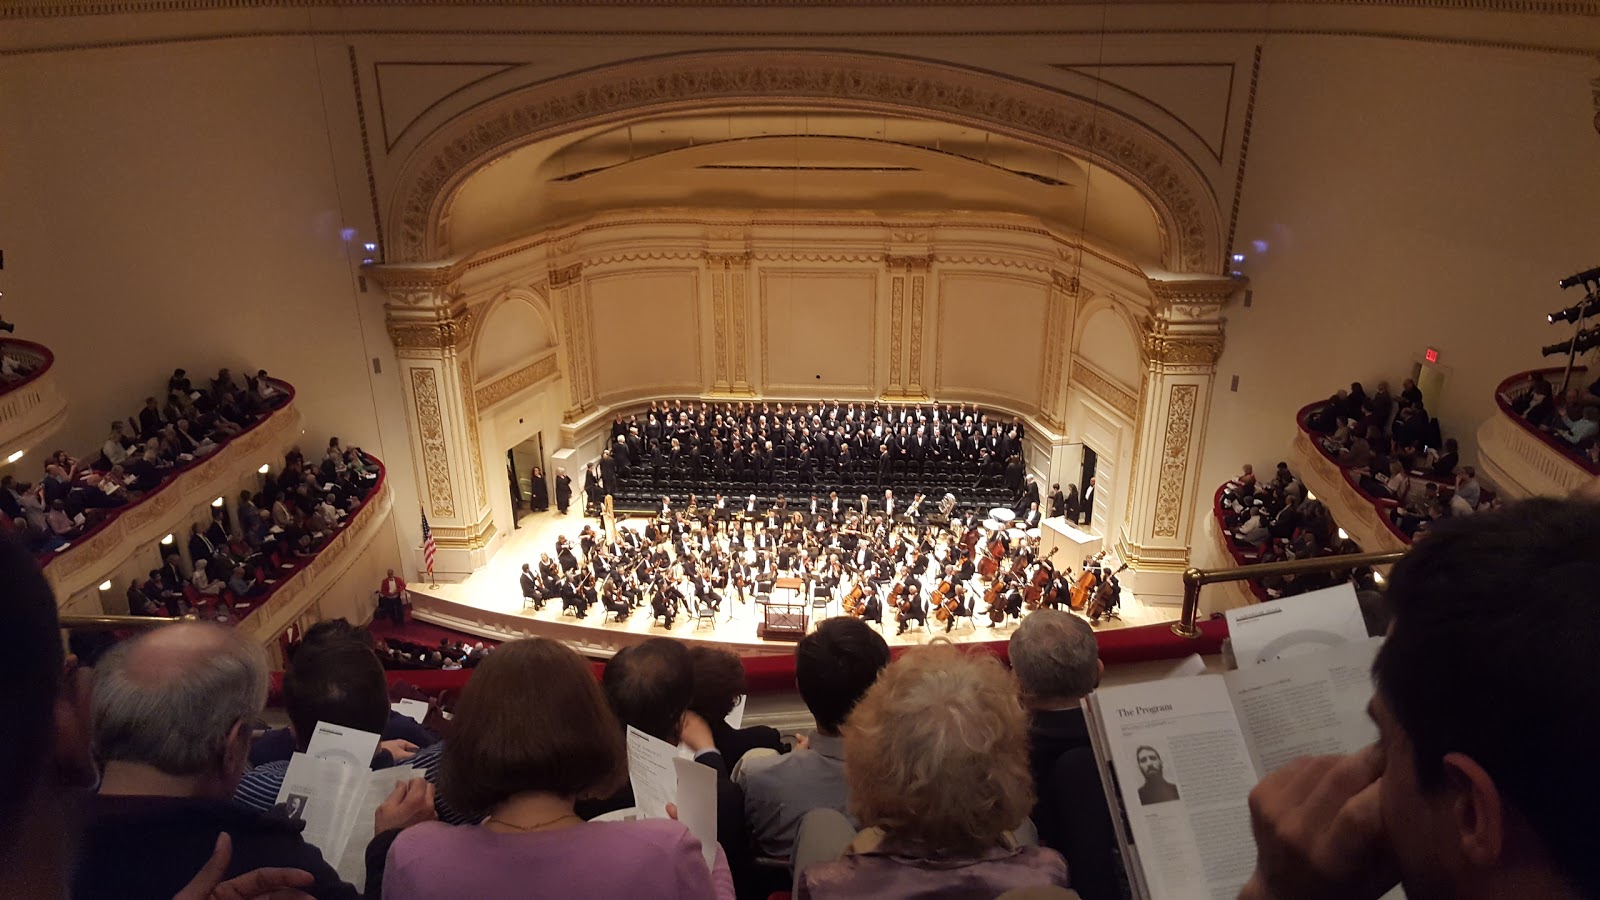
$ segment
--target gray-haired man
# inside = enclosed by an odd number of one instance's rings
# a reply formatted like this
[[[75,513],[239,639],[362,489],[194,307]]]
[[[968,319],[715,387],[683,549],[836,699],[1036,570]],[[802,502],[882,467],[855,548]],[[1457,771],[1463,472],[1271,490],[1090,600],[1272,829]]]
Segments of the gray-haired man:
[[[1079,701],[1096,688],[1105,668],[1099,658],[1096,636],[1088,622],[1078,616],[1058,609],[1039,609],[1026,616],[1009,641],[1009,656],[1030,716],[1030,754],[1037,795],[1032,817],[1043,845],[1059,851],[1066,858],[1076,891],[1086,900],[1118,896],[1117,851],[1111,821]]]

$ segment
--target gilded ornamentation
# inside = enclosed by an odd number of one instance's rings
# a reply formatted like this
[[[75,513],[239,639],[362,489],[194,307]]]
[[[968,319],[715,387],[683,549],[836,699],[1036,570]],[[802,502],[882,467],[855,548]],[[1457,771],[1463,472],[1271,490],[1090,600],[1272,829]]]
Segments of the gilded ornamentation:
[[[1142,347],[1145,359],[1168,366],[1179,366],[1203,368],[1214,368],[1224,347],[1224,337],[1220,334],[1192,335],[1156,334],[1144,334]]]
[[[713,321],[713,338],[715,378],[718,385],[726,385],[728,381],[727,323],[728,315],[726,291],[727,273],[723,271],[716,271],[711,274],[711,286]]]
[[[1131,420],[1138,420],[1138,399],[1124,388],[1112,382],[1093,369],[1080,361],[1072,367],[1069,379],[1070,383],[1092,393],[1113,408],[1127,416]]]
[[[470,454],[468,465],[476,490],[479,507],[485,507],[488,502],[483,471],[478,418],[474,392],[471,388],[474,382],[470,360],[463,357],[459,361],[459,374],[462,393],[463,410],[466,423]]]
[[[509,147],[548,135],[567,132],[602,114],[614,118],[634,109],[686,108],[776,96],[848,108],[889,106],[968,123],[991,124],[1072,151],[1138,185],[1164,225],[1163,261],[1172,270],[1215,273],[1222,268],[1221,227],[1216,201],[1202,174],[1176,148],[1134,120],[1104,106],[1057,91],[943,65],[823,51],[792,51],[760,54],[709,53],[642,60],[551,81],[492,100],[437,132],[410,157],[400,177],[393,229],[398,256],[415,260],[440,255],[439,235],[431,233],[459,176]]]
[[[584,264],[580,262],[563,267],[549,269],[548,280],[549,287],[554,288],[562,287],[577,282],[581,277]]]
[[[733,331],[734,335],[732,348],[734,381],[737,388],[748,390],[748,381],[747,364],[748,352],[746,340],[746,274],[742,271],[732,271],[729,276],[730,280],[730,303],[732,310]],[[762,352],[763,364],[765,366],[766,352],[765,334],[763,334]]]
[[[437,518],[454,518],[456,511],[450,478],[447,448],[436,372],[429,367],[419,366],[411,369],[412,388],[431,513]]]
[[[1177,536],[1189,455],[1190,440],[1199,387],[1192,384],[1173,384],[1170,390],[1156,495],[1153,534],[1158,537],[1173,538]]]
[[[402,351],[432,351],[438,353],[462,348],[470,344],[476,325],[477,313],[471,310],[463,310],[460,315],[432,320],[415,321],[391,318],[387,323],[388,332],[396,349]]]
[[[891,278],[891,304],[889,382],[891,389],[901,388],[903,384],[901,377],[902,365],[902,334],[904,323],[904,307],[905,279],[902,275]]]
[[[931,266],[933,259],[931,255],[919,256],[895,256],[891,255],[883,257],[885,266],[890,269],[903,268],[909,271],[914,270],[927,270]]]
[[[915,274],[912,278],[911,326],[909,358],[909,374],[907,380],[908,390],[922,392],[922,369],[925,293],[926,277]]]
[[[422,264],[418,265],[381,265],[363,268],[363,272],[383,287],[390,299],[399,305],[408,306],[442,305],[452,294],[451,284],[462,274],[458,266]]]
[[[480,410],[486,409],[524,389],[557,374],[557,356],[552,351],[543,357],[488,384],[478,388],[475,393],[476,403]]]

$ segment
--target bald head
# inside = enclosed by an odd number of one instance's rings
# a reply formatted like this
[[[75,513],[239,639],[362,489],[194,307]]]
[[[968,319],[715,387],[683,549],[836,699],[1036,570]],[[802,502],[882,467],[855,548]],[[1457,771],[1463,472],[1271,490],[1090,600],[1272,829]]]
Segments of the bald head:
[[[141,763],[172,776],[214,775],[224,756],[222,752],[239,724],[260,714],[267,696],[266,662],[261,649],[237,632],[209,624],[183,623],[162,628],[116,646],[95,670],[92,713],[93,739],[102,761]]]

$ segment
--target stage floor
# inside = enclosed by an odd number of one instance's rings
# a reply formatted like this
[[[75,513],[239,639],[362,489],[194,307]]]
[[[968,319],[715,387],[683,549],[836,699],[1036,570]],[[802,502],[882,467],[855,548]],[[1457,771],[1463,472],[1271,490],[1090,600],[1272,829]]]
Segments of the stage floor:
[[[416,619],[498,640],[538,635],[563,640],[588,655],[607,657],[622,647],[657,635],[722,644],[744,655],[786,654],[792,652],[793,642],[764,640],[756,634],[762,615],[761,607],[727,598],[713,626],[680,614],[671,630],[653,621],[645,609],[621,623],[613,622],[596,606],[583,621],[561,611],[559,602],[547,603],[543,612],[525,609],[519,586],[520,567],[527,562],[536,568],[542,552],[552,552],[558,534],[575,539],[585,524],[601,527],[599,520],[572,514],[565,516],[552,512],[525,514],[518,528],[503,542],[491,561],[457,584],[441,582],[435,588],[420,580],[409,585]],[[956,642],[1007,641],[1016,623],[993,627],[981,615],[973,623],[963,619],[949,631],[930,614],[926,630],[915,626],[900,636],[891,610],[886,610],[882,631],[890,646],[921,645],[941,636]],[[1177,607],[1144,605],[1124,585],[1120,620],[1103,620],[1098,631],[1172,621],[1177,617]],[[628,519],[617,527],[643,528],[644,519]],[[843,613],[836,602],[829,605],[828,616]],[[825,617],[820,609],[813,613],[805,604],[814,621]]]

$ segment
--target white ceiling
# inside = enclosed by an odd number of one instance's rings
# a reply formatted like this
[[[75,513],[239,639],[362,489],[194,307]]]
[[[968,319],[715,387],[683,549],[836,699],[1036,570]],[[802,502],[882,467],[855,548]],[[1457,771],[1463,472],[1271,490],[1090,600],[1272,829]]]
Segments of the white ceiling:
[[[873,115],[766,111],[662,117],[578,133],[526,146],[499,158],[470,176],[453,197],[448,215],[451,253],[465,254],[597,212],[652,207],[784,210],[868,210],[876,212],[983,211],[1029,214],[1068,234],[1080,230],[1139,264],[1156,265],[1161,249],[1155,212],[1128,182],[1075,158],[984,130],[915,119]]]

